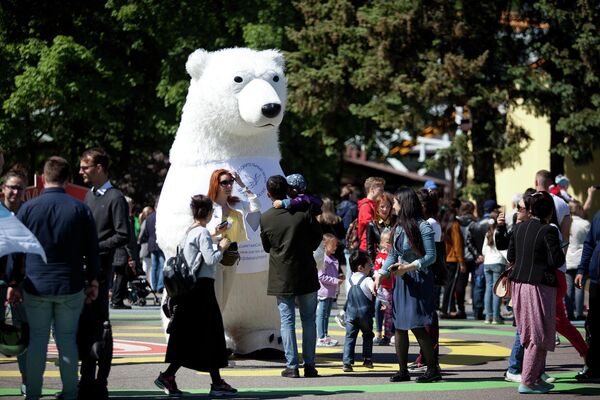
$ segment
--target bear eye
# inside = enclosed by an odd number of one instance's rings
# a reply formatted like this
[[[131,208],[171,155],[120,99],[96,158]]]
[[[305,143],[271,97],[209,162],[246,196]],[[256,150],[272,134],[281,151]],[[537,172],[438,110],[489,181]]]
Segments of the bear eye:
[[[279,76],[277,75],[276,74],[273,78],[274,83],[275,82],[278,82],[279,80]]]
[[[235,76],[237,77],[234,77],[234,81],[238,83],[242,83],[243,82],[243,78],[239,76]]]

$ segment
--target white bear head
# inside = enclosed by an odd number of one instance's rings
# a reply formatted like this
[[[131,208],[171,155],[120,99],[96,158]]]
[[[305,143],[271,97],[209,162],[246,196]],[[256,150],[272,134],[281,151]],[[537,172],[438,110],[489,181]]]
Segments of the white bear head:
[[[170,155],[171,163],[187,165],[195,165],[243,156],[248,157],[262,156],[280,158],[278,143],[278,128],[282,121],[286,103],[287,83],[284,73],[284,62],[282,54],[275,50],[257,51],[245,48],[232,48],[211,52],[200,49],[190,55],[186,64],[186,70],[192,76],[178,131]]]

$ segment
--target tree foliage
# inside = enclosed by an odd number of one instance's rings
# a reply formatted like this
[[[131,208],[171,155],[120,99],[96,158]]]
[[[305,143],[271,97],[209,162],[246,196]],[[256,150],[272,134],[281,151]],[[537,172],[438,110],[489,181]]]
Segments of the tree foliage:
[[[335,193],[342,172],[344,143],[355,136],[368,146],[377,131],[403,129],[417,137],[426,126],[452,134],[456,128],[453,113],[456,106],[468,106],[474,125],[432,164],[451,167],[459,158],[476,172],[472,186],[465,189],[482,197],[494,197],[494,169],[517,164],[529,137],[512,123],[506,111],[521,102],[535,113],[551,116],[555,152],[581,162],[589,160],[598,140],[600,123],[598,5],[592,0],[565,1],[377,0],[212,1],[104,0],[74,1],[4,0],[0,5],[0,142],[7,151],[8,162],[26,162],[32,171],[38,169],[44,157],[61,153],[76,165],[78,156],[87,146],[102,145],[114,156],[117,183],[139,202],[150,202],[159,189],[168,164],[166,154],[176,131],[189,80],[184,68],[187,56],[198,47],[213,50],[225,47],[281,48],[287,55],[289,89],[288,113],[280,130],[284,171],[305,173],[315,192]]]
[[[592,159],[593,150],[600,147],[600,7],[597,1],[591,0],[564,1],[543,0],[526,5],[521,9],[523,18],[530,22],[522,34],[531,38],[529,52],[536,68],[531,69],[529,79],[520,81],[526,93],[524,97],[531,109],[539,114],[549,116],[551,120],[553,152],[561,156],[569,156],[577,163],[585,163]],[[562,164],[560,157],[555,168]]]

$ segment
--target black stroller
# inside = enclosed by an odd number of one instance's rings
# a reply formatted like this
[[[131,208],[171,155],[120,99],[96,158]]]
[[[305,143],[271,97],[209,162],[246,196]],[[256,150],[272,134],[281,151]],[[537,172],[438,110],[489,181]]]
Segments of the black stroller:
[[[145,306],[147,302],[146,298],[151,293],[153,297],[153,305],[160,305],[160,300],[156,293],[152,288],[143,270],[132,266],[129,271],[132,277],[130,279],[128,283],[128,298],[131,304],[141,306]]]

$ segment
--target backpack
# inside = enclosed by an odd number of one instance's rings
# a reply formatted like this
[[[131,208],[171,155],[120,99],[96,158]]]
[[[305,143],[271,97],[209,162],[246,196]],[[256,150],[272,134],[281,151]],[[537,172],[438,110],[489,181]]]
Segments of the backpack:
[[[184,241],[177,247],[176,255],[168,259],[163,269],[163,284],[169,297],[173,298],[187,293],[193,289],[196,281],[196,271],[193,272],[184,255],[184,244],[191,230],[195,228],[193,224],[187,231]],[[203,254],[198,250],[196,256],[200,256],[199,269],[202,265],[203,261]],[[195,263],[195,258],[194,258],[191,263],[192,267]],[[190,245],[195,246],[195,244]]]
[[[175,256],[169,258],[166,263],[163,270],[163,283],[169,297],[177,297],[189,292],[194,287],[195,281],[195,276],[192,274],[186,259],[185,258],[182,247],[178,246],[177,251]]]
[[[464,259],[467,261],[474,261],[477,257],[479,253],[474,243],[472,235],[472,231],[473,227],[477,224],[475,221],[471,221],[467,226],[463,226],[461,222],[460,229],[463,236],[464,252]]]
[[[345,236],[346,247],[349,252],[352,253],[358,250],[360,245],[360,240],[365,233],[366,229],[363,231],[363,235],[359,238],[358,231],[359,222],[357,217],[349,226]]]
[[[367,226],[366,226],[359,238],[358,232],[359,228],[359,222],[358,217],[352,221],[348,227],[345,238],[346,248],[351,253],[358,250],[360,246],[361,238],[366,234]],[[358,206],[359,211],[361,206]]]

